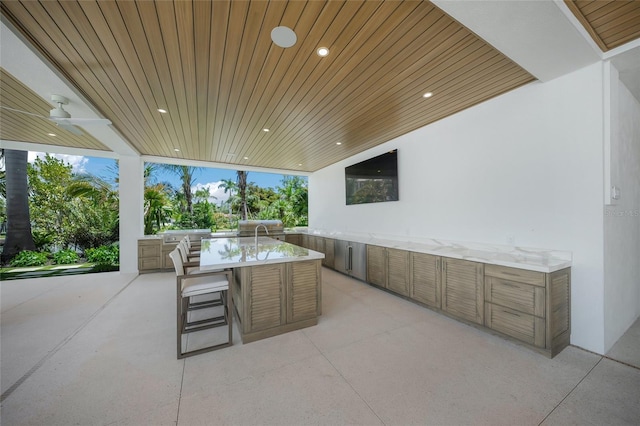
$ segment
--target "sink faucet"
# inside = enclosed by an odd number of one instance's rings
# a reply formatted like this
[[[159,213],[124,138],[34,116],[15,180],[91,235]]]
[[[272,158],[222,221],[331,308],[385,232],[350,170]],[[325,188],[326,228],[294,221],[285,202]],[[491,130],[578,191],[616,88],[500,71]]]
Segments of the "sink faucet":
[[[267,235],[269,235],[268,229],[267,229],[266,225],[262,224],[258,224],[255,228],[255,242],[256,248],[257,250],[258,242],[258,229],[262,226],[264,229]]]

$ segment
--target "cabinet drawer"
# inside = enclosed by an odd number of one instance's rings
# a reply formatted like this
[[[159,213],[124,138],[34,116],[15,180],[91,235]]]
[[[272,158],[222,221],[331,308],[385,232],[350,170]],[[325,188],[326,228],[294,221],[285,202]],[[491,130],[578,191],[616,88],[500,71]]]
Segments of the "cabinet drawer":
[[[138,248],[138,258],[160,257],[160,246],[156,244],[157,245],[139,245]]]
[[[545,348],[545,319],[541,318],[504,307],[490,303],[485,303],[485,325],[492,329],[510,336],[524,342],[541,348]]]
[[[532,271],[495,265],[487,264],[485,266],[485,276],[490,276],[507,280],[514,281],[544,287],[545,285],[545,274],[541,272]]]
[[[141,271],[145,270],[149,270],[160,269],[161,266],[159,257],[149,258],[141,258],[141,256],[138,260],[138,269]]]
[[[532,315],[540,317],[545,317],[545,288],[536,286],[489,276],[485,281],[485,301]]]

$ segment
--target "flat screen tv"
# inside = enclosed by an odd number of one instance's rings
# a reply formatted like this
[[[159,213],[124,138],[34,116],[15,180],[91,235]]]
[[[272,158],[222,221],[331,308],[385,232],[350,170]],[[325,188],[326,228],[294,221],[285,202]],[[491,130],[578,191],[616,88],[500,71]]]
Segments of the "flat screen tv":
[[[346,194],[346,205],[368,203],[395,201],[399,201],[397,159],[397,150],[393,150],[386,153],[345,168]]]

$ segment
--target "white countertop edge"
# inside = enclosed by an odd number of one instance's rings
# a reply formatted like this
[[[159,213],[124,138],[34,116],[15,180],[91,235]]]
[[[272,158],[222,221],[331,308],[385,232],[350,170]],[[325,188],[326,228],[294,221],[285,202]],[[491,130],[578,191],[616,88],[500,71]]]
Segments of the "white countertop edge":
[[[512,246],[504,246],[493,244],[487,244],[471,242],[462,242],[423,238],[416,238],[409,241],[405,240],[400,237],[396,239],[389,235],[379,236],[372,234],[367,234],[332,232],[308,228],[291,231],[299,233],[367,244],[416,252],[503,266],[548,273],[570,267],[572,263],[572,253],[568,251]]]
[[[325,254],[323,253],[292,245],[301,251],[305,251],[309,254],[303,255],[298,255],[276,258],[258,259],[254,258],[244,261],[221,262],[210,265],[200,265],[201,270],[207,270],[225,268],[234,268],[249,267],[272,264],[298,262],[312,260],[321,260],[325,258]],[[267,246],[290,245],[292,244],[264,236],[258,238],[259,246]],[[243,245],[253,245],[254,237],[219,237],[215,236],[207,239],[215,239],[234,240]]]

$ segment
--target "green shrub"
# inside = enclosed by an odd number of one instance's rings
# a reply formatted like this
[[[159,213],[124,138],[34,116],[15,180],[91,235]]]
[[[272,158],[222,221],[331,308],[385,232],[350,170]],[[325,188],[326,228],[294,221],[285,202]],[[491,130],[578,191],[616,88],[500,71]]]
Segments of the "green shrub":
[[[41,266],[46,264],[48,257],[46,253],[26,250],[20,252],[11,260],[10,265],[13,267]]]
[[[78,257],[77,253],[73,250],[69,249],[65,249],[57,252],[53,254],[53,260],[54,264],[72,264],[78,262]]]
[[[108,265],[119,265],[119,247],[115,245],[105,245],[95,248],[90,248],[85,250],[85,254],[88,262],[99,264]]]

